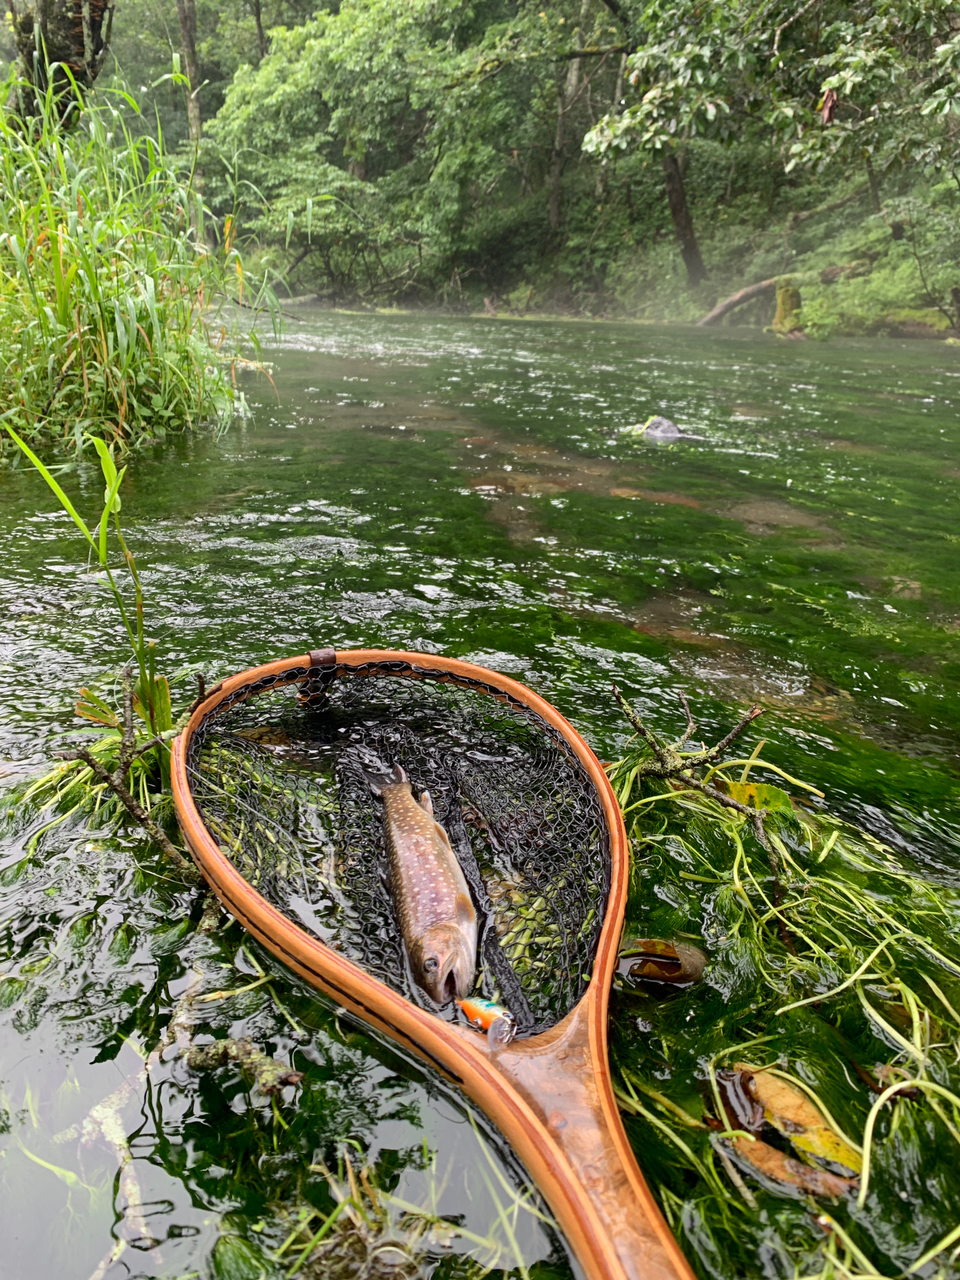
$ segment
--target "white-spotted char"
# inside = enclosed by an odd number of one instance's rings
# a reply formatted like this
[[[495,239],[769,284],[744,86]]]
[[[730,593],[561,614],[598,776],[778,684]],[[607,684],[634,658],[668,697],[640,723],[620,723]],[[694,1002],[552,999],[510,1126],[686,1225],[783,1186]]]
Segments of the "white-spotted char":
[[[388,854],[390,883],[411,972],[418,985],[439,1005],[465,998],[474,986],[478,930],[476,913],[464,875],[444,829],[435,819],[428,791],[416,799],[404,770],[397,765],[386,778],[367,774],[368,785],[383,800],[385,840]]]

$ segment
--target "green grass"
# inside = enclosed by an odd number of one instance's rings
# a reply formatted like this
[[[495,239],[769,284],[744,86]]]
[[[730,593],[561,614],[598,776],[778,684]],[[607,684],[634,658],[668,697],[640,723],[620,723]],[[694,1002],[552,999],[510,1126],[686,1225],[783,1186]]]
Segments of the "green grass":
[[[226,423],[243,404],[231,376],[241,357],[237,329],[220,314],[227,298],[257,307],[270,298],[246,286],[229,218],[219,248],[209,250],[204,239],[204,210],[192,179],[165,150],[162,136],[133,135],[124,115],[137,107],[128,94],[116,93],[86,110],[71,131],[60,126],[52,90],[39,105],[40,114],[24,119],[9,111],[0,115],[0,329],[0,417],[37,449],[80,455],[95,435],[123,452],[208,422]],[[5,97],[23,87],[10,80],[0,91]],[[6,439],[0,447],[11,458],[20,456]]]

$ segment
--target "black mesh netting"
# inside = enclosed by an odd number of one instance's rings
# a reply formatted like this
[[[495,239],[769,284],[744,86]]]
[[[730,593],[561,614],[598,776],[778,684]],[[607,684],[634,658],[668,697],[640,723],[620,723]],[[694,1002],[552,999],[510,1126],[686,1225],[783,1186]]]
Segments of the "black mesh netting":
[[[598,794],[586,771],[559,734],[528,708],[493,697],[492,687],[401,663],[360,667],[297,668],[237,690],[204,720],[192,739],[187,763],[192,793],[205,826],[234,865],[263,896],[308,932],[362,965],[371,975],[426,1007],[436,1008],[409,978],[386,875],[382,803],[372,795],[363,774],[399,764],[407,771],[416,792],[430,790],[437,819],[447,830],[471,889],[481,922],[476,991],[510,1007],[521,1034],[543,1030],[557,1022],[581,996],[588,980],[609,890],[609,839]]]

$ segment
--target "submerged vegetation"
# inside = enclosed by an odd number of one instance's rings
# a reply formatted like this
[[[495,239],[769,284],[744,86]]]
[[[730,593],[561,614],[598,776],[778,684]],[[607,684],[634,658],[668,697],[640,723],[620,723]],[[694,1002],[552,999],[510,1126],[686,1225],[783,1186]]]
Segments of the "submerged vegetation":
[[[53,83],[39,99],[30,93],[35,115],[23,108],[25,84],[10,80],[1,91],[24,109],[0,114],[0,340],[0,418],[36,448],[79,456],[95,437],[124,451],[162,441],[169,435],[209,422],[222,424],[245,409],[233,375],[242,357],[239,326],[224,303],[258,306],[270,296],[245,282],[242,263],[229,230],[215,250],[205,242],[203,206],[189,167],[167,153],[162,136],[132,131],[133,98],[119,91],[85,110],[70,129],[63,127]],[[0,450],[17,457],[5,435]]]
[[[101,1057],[109,1061],[136,1043],[134,1072],[128,1065],[121,1085],[53,1135],[43,1129],[34,1103],[18,1111],[0,1079],[0,1138],[17,1122],[17,1148],[28,1160],[67,1185],[73,1206],[95,1206],[116,1185],[124,1234],[112,1243],[91,1276],[99,1280],[122,1256],[129,1240],[158,1258],[148,1199],[123,1113],[131,1101],[189,1073],[202,1078],[203,1118],[194,1124],[194,1178],[219,1205],[234,1202],[239,1211],[223,1214],[208,1254],[214,1280],[484,1280],[566,1280],[570,1272],[536,1190],[526,1186],[466,1105],[457,1120],[469,1126],[474,1163],[465,1173],[460,1149],[446,1168],[407,1106],[392,1108],[400,1074],[410,1069],[359,1031],[348,1029],[302,983],[279,995],[277,978],[262,966],[210,893],[196,893],[197,872],[172,834],[170,742],[187,717],[174,718],[171,683],[159,670],[155,642],[147,632],[141,578],[121,528],[119,491],[127,468],[116,468],[112,448],[94,437],[105,487],[101,517],[88,525],[63,487],[32,449],[7,425],[7,435],[54,494],[86,544],[91,566],[123,637],[126,665],[92,688],[81,688],[74,710],[86,727],[66,736],[73,746],[53,768],[6,793],[6,826],[16,828],[20,854],[0,871],[0,889],[14,892],[52,864],[51,841],[72,820],[83,835],[83,856],[67,854],[61,878],[90,876],[100,891],[117,871],[100,860],[110,841],[124,842],[130,818],[144,829],[160,859],[146,849],[133,886],[114,886],[114,900],[131,893],[121,917],[92,908],[72,924],[65,941],[54,941],[43,924],[15,970],[0,972],[0,1011],[28,1008],[33,1019],[47,1002],[73,990],[73,1018],[100,1020],[103,994],[92,995],[82,972],[87,951],[118,965],[123,988]],[[417,1124],[417,1141],[401,1158],[372,1150],[366,1128],[379,1109],[399,1124]],[[172,1005],[162,977],[151,991],[130,982],[144,950],[167,958],[187,979]],[[106,1146],[114,1163],[102,1179],[63,1166],[62,1143]],[[384,1077],[361,1113],[360,1095],[372,1052],[385,1058]],[[484,1202],[483,1230],[448,1203]],[[164,1148],[173,1140],[163,1129],[163,1102],[156,1115]],[[447,1196],[455,1168],[464,1185]]]
[[[718,761],[695,752],[687,737],[670,749],[634,717],[640,740],[610,772],[626,816],[634,856],[627,932],[701,942],[710,956],[703,980],[684,989],[643,981],[619,989],[611,1020],[618,1095],[628,1130],[664,1212],[699,1274],[706,1277],[957,1275],[960,1240],[957,1161],[960,1156],[960,945],[960,894],[915,875],[882,843],[828,815],[817,793],[762,757],[763,741],[746,758]]]
[[[960,1207],[954,1174],[960,1141],[960,947],[960,896],[915,874],[883,844],[826,812],[823,795],[764,757],[762,741],[747,757],[731,759],[737,734],[756,718],[756,708],[713,749],[696,749],[693,720],[675,745],[662,740],[624,706],[639,738],[610,774],[626,817],[634,854],[626,938],[671,938],[682,955],[708,954],[687,983],[657,980],[656,965],[624,977],[613,997],[610,1044],[618,1098],[640,1163],[686,1253],[705,1280],[956,1275]],[[204,959],[211,931],[230,937],[209,899],[175,925],[167,944],[191,957],[192,977],[168,1020],[146,1029],[145,1087],[173,1044],[184,1070],[217,1074],[237,1110],[236,1076],[252,1096],[241,1112],[245,1147],[293,1169],[280,1189],[242,1183],[261,1206],[257,1232],[239,1215],[225,1221],[212,1255],[215,1274],[302,1277],[366,1274],[457,1276],[551,1274],[550,1267],[528,1268],[515,1236],[518,1218],[543,1219],[534,1200],[505,1183],[492,1164],[485,1175],[496,1223],[486,1239],[440,1212],[443,1181],[426,1149],[419,1163],[426,1200],[399,1193],[395,1168],[363,1164],[363,1148],[336,1147],[339,1172],[303,1152],[317,1098],[284,1094],[309,1077],[301,1009],[290,1010],[269,973],[240,946],[229,978]],[[145,628],[141,585],[120,525],[117,497],[123,478],[105,444],[96,442],[107,491],[99,523],[88,527],[55,478],[20,440],[19,445],[78,527],[122,622],[134,663],[120,679],[121,706],[84,689],[76,711],[95,726],[73,757],[19,791],[22,814],[49,803],[55,810],[30,825],[23,856],[4,870],[4,884],[15,884],[37,864],[52,827],[79,811],[95,824],[132,811],[183,872],[179,853],[165,832],[168,744],[174,728],[169,684],[158,672]],[[103,1100],[91,1114],[111,1140],[124,1173],[127,1221],[145,1232],[141,1194],[119,1116],[125,1098]],[[279,1053],[253,1028],[238,1037],[232,1006],[258,991],[294,1033],[288,1052]],[[28,997],[32,972],[24,966],[0,985],[2,1001],[17,1004]],[[110,563],[111,533],[129,581],[125,595]],[[133,945],[125,923],[109,948]]]

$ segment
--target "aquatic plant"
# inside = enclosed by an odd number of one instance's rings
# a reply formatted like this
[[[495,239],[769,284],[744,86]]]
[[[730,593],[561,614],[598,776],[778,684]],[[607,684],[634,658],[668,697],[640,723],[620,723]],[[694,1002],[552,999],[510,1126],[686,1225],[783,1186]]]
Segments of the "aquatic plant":
[[[120,674],[120,706],[112,706],[92,688],[81,688],[75,709],[78,716],[99,727],[95,738],[84,732],[84,742],[49,771],[20,790],[19,801],[54,807],[55,817],[32,837],[26,852],[29,859],[42,832],[78,811],[115,821],[125,814],[134,817],[183,873],[195,874],[184,855],[174,846],[158,821],[158,810],[169,808],[170,742],[175,732],[169,679],[157,670],[155,642],[146,634],[142,585],[134,558],[125,541],[120,521],[120,490],[126,470],[115,465],[112,448],[97,436],[90,439],[98,455],[105,484],[104,503],[98,522],[88,527],[64,489],[26,442],[5,422],[6,434],[45,481],[84,538],[126,634],[132,660]],[[132,598],[131,602],[125,594],[110,559],[111,528]]]
[[[0,310],[0,420],[12,425],[33,447],[80,455],[98,437],[124,452],[208,421],[224,424],[244,406],[231,374],[243,362],[238,326],[222,308],[227,299],[256,308],[271,303],[270,292],[246,280],[229,221],[218,249],[206,245],[202,206],[189,173],[184,174],[165,149],[162,135],[133,135],[124,113],[138,111],[130,95],[117,91],[87,110],[71,131],[61,129],[52,82],[25,125],[16,114],[0,114]],[[22,83],[10,79],[0,90],[4,96],[28,91]]]
[[[537,1204],[536,1196],[507,1184],[492,1162],[483,1177],[497,1209],[487,1236],[478,1235],[441,1214],[438,1203],[444,1184],[435,1156],[423,1148],[427,1193],[422,1203],[414,1203],[388,1190],[384,1183],[385,1172],[365,1164],[357,1168],[346,1144],[339,1151],[336,1172],[321,1163],[311,1166],[312,1172],[321,1174],[335,1207],[327,1214],[305,1203],[296,1213],[291,1231],[273,1256],[284,1263],[284,1274],[294,1280],[350,1280],[363,1276],[365,1280],[412,1279],[435,1273],[438,1261],[447,1259],[441,1274],[475,1280],[493,1272],[519,1280],[530,1280],[531,1273],[516,1240],[517,1218],[525,1215],[549,1223]]]
[[[691,747],[692,720],[679,744],[668,745],[630,713],[639,737],[610,773],[625,813],[634,855],[628,929],[639,934],[701,940],[710,957],[703,982],[681,990],[646,983],[620,992],[612,1014],[612,1052],[624,1121],[665,1214],[700,1275],[714,1277],[956,1274],[960,1209],[955,1171],[960,1145],[960,944],[960,893],[928,881],[900,862],[884,844],[825,813],[818,793],[761,756],[762,742],[746,758],[725,760]],[[815,1154],[797,1138],[802,1125],[773,1122],[767,1107],[749,1130],[728,1093],[759,1070],[813,1103],[832,1139]],[[801,1168],[826,1175],[787,1181],[760,1158],[764,1145]]]

